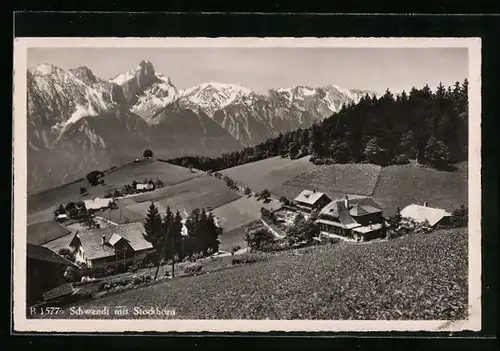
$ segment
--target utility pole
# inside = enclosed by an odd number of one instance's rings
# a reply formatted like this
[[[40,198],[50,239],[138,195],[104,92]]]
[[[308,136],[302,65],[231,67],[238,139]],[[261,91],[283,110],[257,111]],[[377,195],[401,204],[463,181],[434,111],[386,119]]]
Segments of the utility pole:
[[[175,240],[175,236],[173,235],[171,235],[171,239],[172,253],[172,278],[174,278],[175,274]]]

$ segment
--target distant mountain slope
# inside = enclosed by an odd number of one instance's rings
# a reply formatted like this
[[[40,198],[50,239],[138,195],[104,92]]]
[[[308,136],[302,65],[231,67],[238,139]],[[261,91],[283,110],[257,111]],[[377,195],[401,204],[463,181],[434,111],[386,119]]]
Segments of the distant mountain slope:
[[[139,162],[132,162],[116,168],[105,175],[106,184],[101,186],[96,186],[90,187],[86,179],[69,184],[58,186],[39,193],[28,196],[27,202],[28,222],[35,222],[48,220],[53,218],[53,211],[59,204],[71,201],[90,199],[97,197],[103,198],[106,194],[115,190],[120,189],[126,184],[131,184],[134,180],[141,181],[146,177],[152,179],[161,179],[166,187],[170,185],[179,183],[202,175],[201,171],[193,173],[187,168],[176,166],[168,163],[155,160],[142,160]],[[88,195],[80,196],[80,187],[86,187],[88,191]]]
[[[259,94],[238,84],[206,83],[181,91],[171,81],[169,77],[157,72],[150,61],[143,60],[134,68],[107,81],[99,78],[86,66],[65,70],[49,64],[43,64],[29,69],[27,73],[28,113],[28,128],[27,132],[29,176],[28,187],[30,193],[82,177],[89,170],[131,160],[140,155],[145,147],[152,148],[157,155],[168,158],[186,155],[199,155],[214,156],[253,145],[286,131],[308,127],[314,122],[322,120],[348,103],[356,103],[365,92],[347,90],[336,87],[312,88],[298,86],[288,89],[269,90],[266,94]]]
[[[154,115],[149,119],[155,123],[151,131],[152,144],[158,147],[171,150],[177,148],[176,154],[189,155],[215,156],[225,152],[229,152],[243,148],[242,144],[234,138],[223,128],[215,122],[200,109],[196,110],[183,108],[178,102],[174,102]]]

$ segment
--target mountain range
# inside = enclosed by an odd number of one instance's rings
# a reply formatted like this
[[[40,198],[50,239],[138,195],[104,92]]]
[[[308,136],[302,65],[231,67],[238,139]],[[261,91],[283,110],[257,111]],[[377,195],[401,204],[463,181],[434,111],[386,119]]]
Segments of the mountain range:
[[[208,82],[183,90],[177,88],[168,77],[155,71],[153,64],[144,59],[137,67],[106,81],[98,77],[86,66],[67,70],[48,64],[42,64],[28,69],[27,75],[28,161],[28,192],[33,193],[81,178],[88,172],[95,169],[105,169],[141,156],[145,148],[151,148],[157,157],[168,158],[189,155],[215,156],[257,144],[282,132],[308,127],[338,111],[345,104],[358,102],[364,94],[375,94],[369,91],[344,89],[333,85],[314,88],[303,86],[281,89],[271,89],[264,93],[258,93],[240,85]]]

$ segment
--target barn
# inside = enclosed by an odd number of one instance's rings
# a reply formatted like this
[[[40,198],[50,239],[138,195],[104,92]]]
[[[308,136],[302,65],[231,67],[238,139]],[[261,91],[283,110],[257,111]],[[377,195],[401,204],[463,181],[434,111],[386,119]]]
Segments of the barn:
[[[68,266],[72,266],[78,268],[75,264],[45,247],[34,245],[27,243],[27,274],[26,278],[27,290],[27,304],[28,306],[40,301],[43,300],[43,293],[48,291],[65,283],[63,276],[64,271]]]

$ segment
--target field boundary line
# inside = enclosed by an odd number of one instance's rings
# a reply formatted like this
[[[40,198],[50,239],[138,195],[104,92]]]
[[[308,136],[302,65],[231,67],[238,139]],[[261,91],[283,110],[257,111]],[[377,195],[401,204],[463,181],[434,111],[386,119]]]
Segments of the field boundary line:
[[[371,193],[370,194],[370,195],[372,198],[375,193],[379,184],[384,167],[381,166],[379,171],[377,177],[376,181]]]

